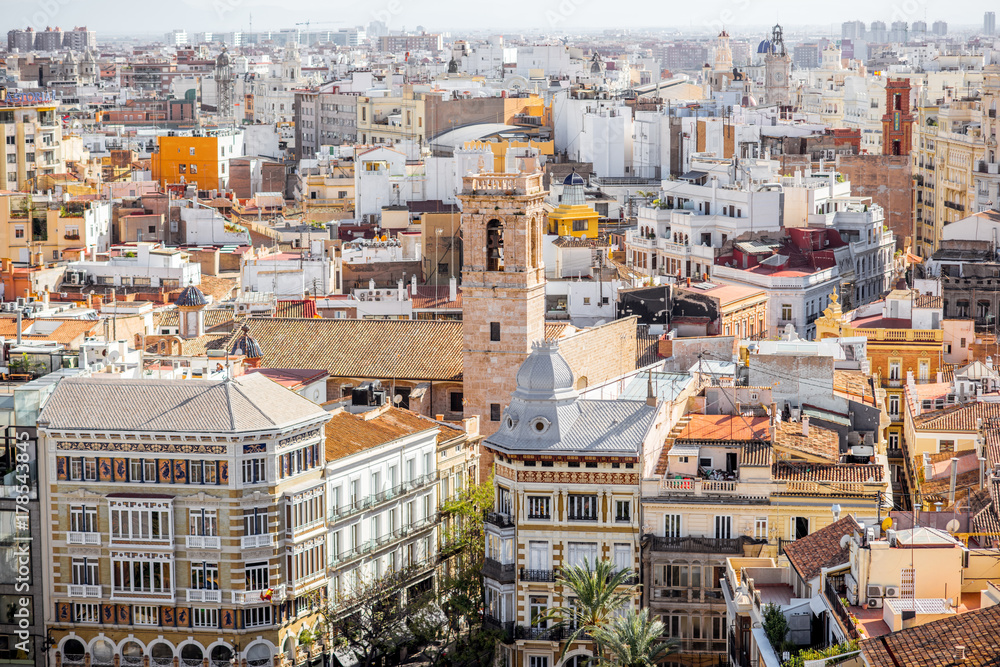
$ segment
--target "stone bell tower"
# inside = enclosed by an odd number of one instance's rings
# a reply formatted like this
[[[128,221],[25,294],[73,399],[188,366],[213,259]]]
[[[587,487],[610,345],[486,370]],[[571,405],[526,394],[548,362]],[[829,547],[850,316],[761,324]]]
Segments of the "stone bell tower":
[[[458,196],[463,205],[461,220],[464,252],[463,279],[463,395],[465,416],[479,415],[481,433],[488,436],[497,430],[503,410],[517,386],[516,375],[518,368],[531,352],[532,344],[545,339],[545,279],[542,258],[542,235],[545,222],[543,176],[531,158],[523,159],[520,173],[487,173],[480,166],[480,173],[463,177],[463,191]],[[488,474],[492,463],[484,460],[481,470]]]

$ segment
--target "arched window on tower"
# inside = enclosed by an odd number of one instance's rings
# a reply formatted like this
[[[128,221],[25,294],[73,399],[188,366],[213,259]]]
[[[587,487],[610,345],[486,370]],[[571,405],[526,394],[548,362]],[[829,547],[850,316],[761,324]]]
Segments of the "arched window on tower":
[[[488,222],[486,227],[487,271],[502,271],[504,266],[503,245],[503,228],[502,224],[499,220],[493,219]]]
[[[541,254],[539,229],[540,223],[536,218],[532,217],[529,222],[530,226],[530,239],[531,245],[529,252],[530,268],[537,268],[541,263],[540,252]]]

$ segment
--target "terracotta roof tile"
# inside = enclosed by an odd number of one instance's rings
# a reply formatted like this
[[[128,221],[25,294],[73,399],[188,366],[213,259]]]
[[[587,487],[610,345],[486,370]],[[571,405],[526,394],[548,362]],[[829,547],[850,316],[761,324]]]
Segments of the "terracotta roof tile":
[[[883,482],[884,469],[881,465],[873,464],[821,464],[785,461],[774,463],[772,474],[776,480],[796,481],[847,482],[852,483]]]
[[[770,444],[765,442],[748,442],[744,444],[739,464],[742,468],[744,466],[751,467],[767,467],[772,466],[773,450]]]
[[[783,422],[778,425],[773,445],[778,449],[794,458],[817,459],[837,464],[840,456],[840,445],[839,434],[835,431],[810,423],[809,436],[803,435],[802,423]]]
[[[989,607],[973,610],[878,637],[863,640],[860,645],[866,664],[870,667],[900,667],[960,665],[964,667],[976,667],[995,666],[1000,664],[1000,604]],[[965,660],[960,662],[955,660],[955,646],[965,646]]]
[[[982,402],[955,406],[924,413],[914,418],[914,427],[919,430],[936,431],[973,431],[977,429],[979,419],[983,419],[986,426],[1000,425],[1000,403],[992,402]],[[991,423],[986,420],[996,420]]]
[[[733,415],[719,415],[689,414],[689,421],[676,438],[677,441],[700,441],[739,442],[769,439],[768,427],[769,423],[769,417],[748,417]]]
[[[806,582],[819,576],[822,568],[845,564],[849,559],[849,549],[842,549],[840,543],[844,535],[850,535],[862,528],[852,515],[848,515],[835,522],[784,547],[784,552],[793,567]]]
[[[430,430],[437,430],[436,439],[440,442],[453,438],[462,432],[452,427],[419,415],[410,411],[393,407],[385,407],[366,413],[354,414],[344,411],[335,413],[326,426],[326,456],[328,461],[334,460],[390,442],[406,436]]]
[[[251,317],[244,320],[250,334],[259,344],[264,353],[259,366],[271,368],[292,368],[313,367],[326,369],[332,377],[417,380],[459,380],[462,376],[463,323],[459,321],[301,319],[260,317]]]

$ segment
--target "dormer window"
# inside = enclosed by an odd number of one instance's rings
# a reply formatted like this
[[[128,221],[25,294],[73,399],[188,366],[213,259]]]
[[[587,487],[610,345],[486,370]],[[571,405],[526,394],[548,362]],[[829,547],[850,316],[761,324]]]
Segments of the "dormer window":
[[[535,432],[540,434],[545,432],[550,425],[550,422],[546,419],[542,417],[534,418],[531,423],[531,427]]]

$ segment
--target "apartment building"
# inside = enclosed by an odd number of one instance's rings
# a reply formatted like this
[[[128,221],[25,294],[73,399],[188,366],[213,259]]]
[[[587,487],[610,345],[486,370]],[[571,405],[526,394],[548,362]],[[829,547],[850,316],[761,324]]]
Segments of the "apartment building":
[[[0,150],[0,190],[24,190],[37,188],[39,176],[66,172],[66,167],[62,152],[62,131],[60,119],[56,114],[57,103],[51,93],[39,92],[7,92],[5,99],[0,100],[0,134],[3,140]]]
[[[665,435],[668,404],[651,395],[645,400],[601,400],[581,398],[575,388],[575,376],[555,344],[538,344],[517,372],[517,387],[504,411],[499,430],[485,439],[483,446],[495,456],[495,506],[486,519],[485,602],[487,623],[504,633],[503,664],[531,667],[555,666],[560,652],[561,629],[538,617],[552,607],[568,604],[565,591],[555,582],[559,568],[606,559],[631,572],[638,572],[640,551],[639,485],[644,466],[656,457]],[[568,648],[566,659],[592,654],[590,641],[581,641]]]
[[[158,136],[156,149],[151,156],[152,177],[163,189],[168,184],[193,183],[201,190],[222,190],[228,188],[231,175],[230,159],[243,156],[244,140],[243,131],[239,129],[222,129],[182,136]]]
[[[644,604],[666,624],[666,634],[679,639],[682,664],[715,665],[727,651],[726,642],[733,623],[727,617],[727,601],[723,591],[728,558],[777,557],[788,545],[831,523],[831,505],[866,516],[875,513],[874,500],[888,488],[884,464],[842,464],[837,432],[812,422],[805,412],[798,423],[778,420],[774,403],[767,407],[758,401],[769,399],[769,388],[737,388],[726,400],[710,402],[723,414],[692,413],[680,418],[668,437],[653,475],[645,476],[642,486]]]
[[[326,543],[324,483],[324,425],[331,417],[318,406],[257,373],[226,381],[126,380],[115,377],[66,378],[56,386],[38,418],[39,445],[45,453],[40,475],[44,479],[43,512],[53,521],[51,546],[46,567],[54,575],[44,583],[51,603],[45,613],[63,665],[148,662],[152,665],[243,660],[255,665],[270,665],[288,636],[296,637],[302,627],[316,624],[326,582]],[[319,490],[316,514],[310,512],[311,490]]]
[[[55,260],[72,259],[97,252],[106,252],[109,248],[112,211],[112,202],[90,201],[60,201],[51,197],[27,194],[0,195],[0,225],[6,232],[0,239],[0,256],[33,265]]]
[[[408,90],[397,96],[361,96],[356,98],[357,121],[356,126],[356,140],[363,144],[397,144],[406,141],[422,146],[427,140],[426,113],[424,95]]]

